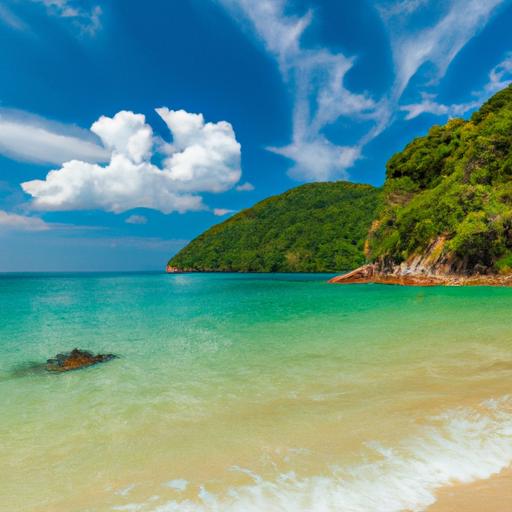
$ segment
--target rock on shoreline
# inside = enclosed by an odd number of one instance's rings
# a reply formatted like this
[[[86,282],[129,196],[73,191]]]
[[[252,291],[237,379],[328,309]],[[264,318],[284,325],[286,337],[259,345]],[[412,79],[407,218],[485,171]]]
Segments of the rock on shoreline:
[[[368,283],[398,285],[409,286],[512,286],[512,275],[484,274],[463,275],[457,274],[441,274],[419,273],[408,270],[398,266],[390,271],[382,271],[375,265],[369,264],[358,268],[346,274],[332,278],[328,283],[341,284],[361,284]]]

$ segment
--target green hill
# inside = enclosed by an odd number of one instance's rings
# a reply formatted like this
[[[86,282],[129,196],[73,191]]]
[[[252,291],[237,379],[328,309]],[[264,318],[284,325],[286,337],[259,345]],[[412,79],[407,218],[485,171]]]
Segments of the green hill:
[[[487,274],[512,274],[512,84],[487,101],[469,120],[453,119],[443,126],[433,126],[426,136],[417,138],[388,161],[386,182],[382,190],[345,182],[308,184],[263,201],[203,233],[172,259],[169,264],[184,270],[215,271],[335,271],[352,269],[368,261],[377,272],[399,275],[427,274],[462,275]]]
[[[368,256],[385,271],[402,264],[403,268],[442,273],[508,273],[512,271],[512,84],[487,101],[468,121],[453,119],[443,126],[434,126],[426,136],[415,139],[401,152],[394,155],[387,164],[387,177],[384,189],[384,205],[370,234]]]
[[[190,271],[317,272],[332,272],[354,268],[364,263],[364,243],[380,199],[380,190],[368,185],[362,185],[344,182],[306,184],[265,200],[206,231],[188,245],[169,261],[170,266]]]

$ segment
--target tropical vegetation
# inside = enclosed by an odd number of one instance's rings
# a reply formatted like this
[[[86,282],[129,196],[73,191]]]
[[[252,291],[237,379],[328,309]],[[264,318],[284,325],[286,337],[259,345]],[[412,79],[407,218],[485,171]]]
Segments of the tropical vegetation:
[[[251,208],[242,211],[220,224],[214,226],[201,235],[170,260],[169,265],[180,269],[200,271],[280,272],[333,272],[354,268],[364,263],[364,243],[371,223],[375,216],[380,197],[380,190],[368,185],[362,185],[340,181],[334,182],[306,184],[262,201]]]

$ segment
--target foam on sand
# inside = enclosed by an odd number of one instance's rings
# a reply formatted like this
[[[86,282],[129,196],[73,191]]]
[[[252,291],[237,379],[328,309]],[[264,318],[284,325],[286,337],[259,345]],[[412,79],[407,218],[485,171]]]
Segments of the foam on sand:
[[[158,512],[280,512],[288,511],[302,512],[377,512],[422,511],[435,502],[435,493],[442,487],[456,483],[466,483],[488,478],[502,470],[512,463],[512,397],[504,397],[498,400],[485,401],[478,409],[456,409],[432,419],[431,425],[425,427],[417,437],[405,440],[396,448],[387,448],[375,443],[370,446],[379,453],[379,460],[349,467],[331,469],[328,475],[305,478],[299,478],[292,472],[271,481],[253,474],[254,484],[229,489],[221,495],[208,492],[207,483],[200,488],[195,499],[175,500],[156,506],[148,501],[143,509]]]

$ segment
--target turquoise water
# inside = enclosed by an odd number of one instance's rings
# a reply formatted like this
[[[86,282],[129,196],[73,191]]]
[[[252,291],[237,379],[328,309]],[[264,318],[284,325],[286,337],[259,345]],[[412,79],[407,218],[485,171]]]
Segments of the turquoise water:
[[[142,274],[0,275],[0,501],[8,511],[104,511],[108,510],[175,511],[376,511],[425,510],[435,499],[436,490],[452,482],[486,478],[512,463],[512,407],[508,396],[512,374],[512,288],[412,288],[371,285],[328,285],[328,275]],[[48,358],[75,347],[118,354],[120,359],[83,370],[53,376],[36,367]]]

